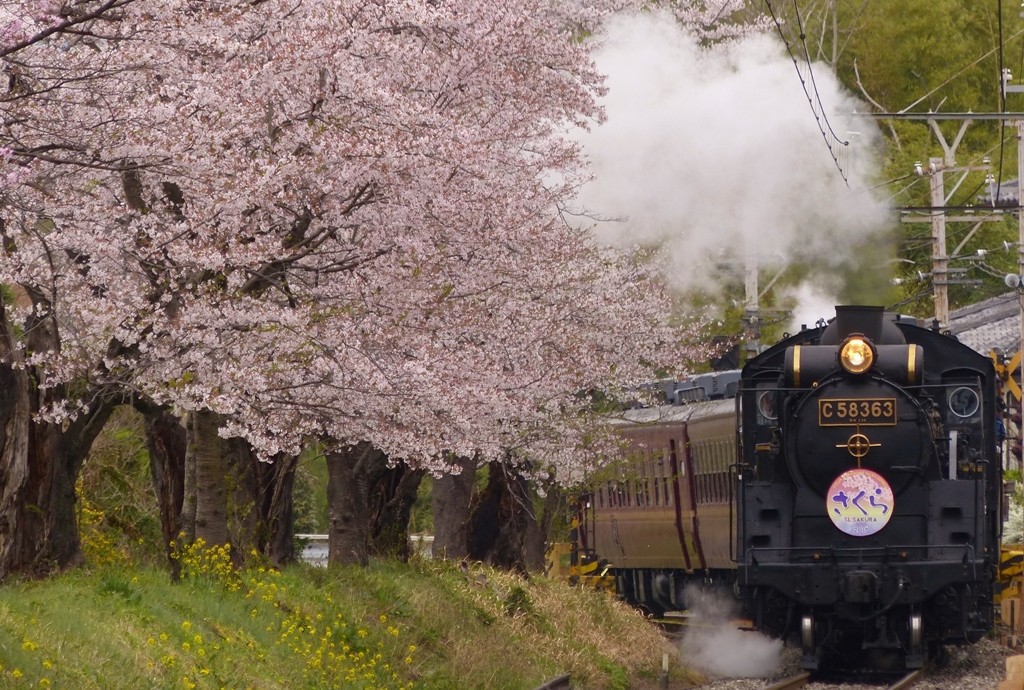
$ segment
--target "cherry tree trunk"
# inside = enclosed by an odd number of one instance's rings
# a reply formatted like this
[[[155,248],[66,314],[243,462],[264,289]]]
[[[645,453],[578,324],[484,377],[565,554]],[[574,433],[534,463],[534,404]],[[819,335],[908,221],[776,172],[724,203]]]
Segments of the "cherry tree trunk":
[[[446,474],[433,481],[432,506],[434,529],[433,558],[459,560],[468,556],[468,535],[471,500],[475,483],[477,462],[475,458],[457,458],[454,464],[462,468],[460,474]]]
[[[41,391],[37,386],[37,372],[33,367],[11,366],[18,363],[15,339],[0,301],[0,581],[13,574],[42,575],[78,564],[82,557],[75,510],[75,483],[85,458],[97,435],[114,410],[114,403],[104,396],[97,396],[88,411],[60,425],[34,419],[34,415],[50,402],[63,396],[61,387]],[[58,339],[47,321],[36,323],[26,339],[39,351],[55,346]]]
[[[279,455],[269,462],[261,461],[248,442],[239,438],[228,441],[230,462],[238,490],[234,492],[229,502],[232,514],[232,541],[239,550],[247,554],[253,548],[276,566],[282,566],[295,560],[293,533],[294,519],[293,491],[298,460],[296,456]]]
[[[195,461],[195,541],[201,539],[209,546],[229,544],[227,492],[228,459],[224,441],[218,435],[218,416],[207,409],[191,413],[188,429],[188,444]]]
[[[188,442],[191,425],[191,414],[187,414],[183,421],[186,429],[186,443],[184,460],[183,499],[180,520],[180,529],[178,539],[184,543],[191,543],[195,540],[197,499],[196,480],[195,444]]]
[[[180,562],[172,556],[172,543],[179,539],[182,532],[182,515],[185,488],[186,448],[187,444],[186,431],[177,417],[165,408],[140,403],[135,406],[144,416],[146,437],[150,460],[151,475],[160,513],[161,532],[165,551],[171,571],[172,580],[177,581],[180,576]]]
[[[329,564],[368,564],[371,536],[371,515],[368,497],[369,482],[368,469],[373,463],[381,460],[384,454],[365,441],[327,454],[328,483],[327,488],[328,514],[328,560]]]
[[[406,562],[410,554],[408,527],[412,509],[417,497],[417,492],[425,471],[412,469],[402,461],[389,467],[386,456],[380,454],[375,463],[368,470],[370,477],[368,495],[372,523],[371,528],[371,552],[375,555],[396,558]]]
[[[469,530],[469,558],[484,561],[497,567],[524,573],[541,569],[543,565],[543,553],[537,554],[528,547],[532,533],[539,530],[528,483],[524,478],[502,463],[493,461],[489,466],[488,485],[482,493],[471,515]]]

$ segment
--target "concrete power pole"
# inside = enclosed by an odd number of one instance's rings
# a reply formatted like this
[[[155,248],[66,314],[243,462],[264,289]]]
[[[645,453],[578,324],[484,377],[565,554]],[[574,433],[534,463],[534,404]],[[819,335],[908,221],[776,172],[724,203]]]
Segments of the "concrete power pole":
[[[753,240],[749,236],[746,240],[745,253],[745,267],[744,271],[745,283],[745,299],[744,318],[746,330],[746,355],[748,359],[759,353],[760,341],[759,270],[757,248],[753,246]]]
[[[948,291],[948,257],[946,253],[946,223],[944,181],[944,162],[942,158],[929,158],[931,201],[932,272],[933,286],[934,316],[941,326],[948,326],[949,314]]]

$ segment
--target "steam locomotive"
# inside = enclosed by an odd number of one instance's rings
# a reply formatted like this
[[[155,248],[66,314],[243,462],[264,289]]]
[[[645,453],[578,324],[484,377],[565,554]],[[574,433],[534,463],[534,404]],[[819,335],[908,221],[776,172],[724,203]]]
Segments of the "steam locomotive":
[[[750,360],[740,372],[715,374],[671,392],[676,404],[628,411],[619,424],[624,451],[603,469],[581,509],[579,535],[583,565],[614,577],[621,597],[654,613],[685,608],[684,588],[690,582],[725,584],[733,589],[756,629],[800,642],[804,669],[843,665],[918,668],[942,645],[975,643],[993,626],[993,598],[1001,530],[1001,463],[997,454],[995,377],[991,361],[938,330],[887,317],[879,307],[837,307],[837,317],[829,325],[800,331]]]

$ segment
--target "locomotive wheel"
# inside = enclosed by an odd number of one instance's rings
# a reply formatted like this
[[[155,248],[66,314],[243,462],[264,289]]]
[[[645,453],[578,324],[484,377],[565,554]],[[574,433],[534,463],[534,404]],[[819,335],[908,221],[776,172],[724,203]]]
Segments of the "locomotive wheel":
[[[905,665],[907,669],[923,667],[926,659],[923,635],[923,623],[921,614],[915,611],[910,614],[908,622],[908,646]]]
[[[923,638],[922,619],[921,614],[917,612],[913,612],[910,616],[909,623],[909,645],[911,654],[920,654],[923,650]]]
[[[801,667],[806,670],[816,670],[819,665],[819,653],[815,643],[816,631],[816,624],[812,613],[806,613],[801,616],[800,633],[802,657],[801,662]]]
[[[814,652],[814,620],[812,614],[805,614],[801,620],[801,644],[802,650],[805,654]]]

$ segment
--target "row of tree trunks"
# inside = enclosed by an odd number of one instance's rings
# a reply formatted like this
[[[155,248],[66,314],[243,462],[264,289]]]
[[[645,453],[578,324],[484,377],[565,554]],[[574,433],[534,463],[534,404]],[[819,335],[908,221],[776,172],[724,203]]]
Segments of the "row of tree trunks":
[[[172,542],[202,538],[207,545],[231,544],[237,551],[255,549],[276,566],[294,561],[292,496],[298,459],[282,456],[262,463],[244,440],[219,438],[217,415],[206,411],[189,414],[185,427],[165,409],[141,403],[135,406],[144,414],[154,489],[160,506],[161,531],[173,578],[179,577],[179,564],[172,556]],[[14,344],[9,331],[0,335],[0,476],[0,579],[12,573],[43,574],[80,563],[81,553],[75,513],[75,483],[91,444],[114,409],[114,402],[96,399],[88,413],[60,426],[33,418],[45,401],[35,386],[32,369],[10,366]],[[499,463],[491,463],[488,484],[471,513],[477,461],[469,457],[455,461],[461,471],[434,480],[435,557],[454,559],[469,557],[525,572],[542,567],[544,531],[535,516],[528,482]],[[408,559],[408,520],[424,473],[394,461],[368,443],[360,443],[327,454],[330,562],[366,564],[372,554]]]

